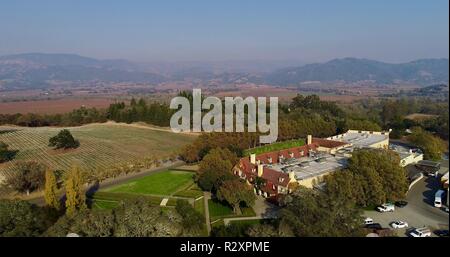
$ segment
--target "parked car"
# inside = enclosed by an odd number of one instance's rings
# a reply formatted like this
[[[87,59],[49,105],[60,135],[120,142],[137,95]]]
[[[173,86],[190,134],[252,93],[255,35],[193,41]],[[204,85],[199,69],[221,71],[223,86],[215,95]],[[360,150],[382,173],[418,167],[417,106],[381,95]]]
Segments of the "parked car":
[[[449,230],[438,230],[434,231],[435,234],[440,237],[449,237]]]
[[[396,209],[395,208],[393,204],[385,203],[386,204],[382,204],[382,205],[377,207],[377,209],[378,211],[383,213],[384,212],[392,212]]]
[[[369,225],[374,223],[372,218],[368,217],[364,220],[364,225]]]
[[[439,172],[437,171],[425,171],[423,172],[425,176],[431,177],[435,177],[437,178],[439,174]]]
[[[417,228],[411,231],[410,234],[413,237],[429,237],[431,236],[431,232],[427,227],[423,227],[421,228]]]
[[[395,206],[401,208],[405,207],[408,203],[407,201],[402,201],[404,200],[395,202]]]
[[[391,223],[392,228],[398,229],[401,228],[406,228],[408,227],[408,223],[403,221],[395,221]]]
[[[365,225],[365,228],[370,229],[377,230],[381,230],[382,228],[381,224],[377,223],[373,223],[371,224]]]

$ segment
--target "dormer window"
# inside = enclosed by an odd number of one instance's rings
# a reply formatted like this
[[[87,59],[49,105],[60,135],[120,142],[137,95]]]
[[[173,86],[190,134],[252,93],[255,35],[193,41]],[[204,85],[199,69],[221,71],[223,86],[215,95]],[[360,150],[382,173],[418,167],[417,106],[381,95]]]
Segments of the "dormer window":
[[[280,177],[279,180],[279,181],[281,184],[284,180],[284,178]]]
[[[289,152],[290,158],[294,158],[294,153],[292,151],[290,154]]]
[[[268,161],[271,165],[273,161],[271,156],[270,158],[269,156]]]
[[[252,173],[255,173],[256,171],[256,169],[254,167],[252,170]]]
[[[304,150],[300,151],[300,155],[303,156],[304,156],[304,151],[302,151]]]

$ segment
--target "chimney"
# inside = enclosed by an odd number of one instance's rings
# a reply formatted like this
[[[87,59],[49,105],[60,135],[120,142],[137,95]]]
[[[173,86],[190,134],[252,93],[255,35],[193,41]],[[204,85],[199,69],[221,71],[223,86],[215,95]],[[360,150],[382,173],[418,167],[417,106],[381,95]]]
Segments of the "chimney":
[[[250,154],[250,163],[252,164],[256,164],[256,154]]]
[[[257,173],[258,177],[262,177],[263,173],[263,165],[258,165],[258,175]]]
[[[307,145],[308,145],[312,144],[312,135],[307,135]]]
[[[289,177],[291,181],[296,179],[295,174],[294,172],[290,172],[289,175]]]

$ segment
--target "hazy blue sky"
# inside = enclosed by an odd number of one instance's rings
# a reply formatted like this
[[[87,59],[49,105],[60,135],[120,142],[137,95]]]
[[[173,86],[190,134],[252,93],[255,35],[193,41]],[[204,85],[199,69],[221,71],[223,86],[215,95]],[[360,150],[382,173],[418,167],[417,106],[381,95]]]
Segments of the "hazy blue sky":
[[[85,0],[70,1],[28,0],[0,0],[0,55],[27,52],[73,53],[100,58],[123,58],[140,61],[180,61],[229,60],[300,60],[304,62],[322,61],[338,57],[362,57],[392,62],[408,61],[416,58],[449,57],[449,0],[326,0],[303,1],[223,0],[137,1]]]

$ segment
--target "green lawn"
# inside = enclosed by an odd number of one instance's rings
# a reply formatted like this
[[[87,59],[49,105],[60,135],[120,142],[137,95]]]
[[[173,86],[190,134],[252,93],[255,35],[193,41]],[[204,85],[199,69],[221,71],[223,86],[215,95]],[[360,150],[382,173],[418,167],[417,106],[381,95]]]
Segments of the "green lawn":
[[[118,202],[117,201],[113,201],[107,200],[95,199],[97,200],[93,200],[92,207],[92,209],[113,209],[118,206]]]
[[[208,200],[209,211],[210,213],[210,217],[212,221],[216,220],[218,218],[224,217],[231,216],[235,215],[233,211],[232,207],[229,206],[221,203],[215,200],[209,199],[211,200]]]
[[[147,194],[164,195],[172,195],[190,183],[193,183],[193,179],[194,173],[181,171],[168,170],[163,172],[157,173],[141,178],[104,190],[105,192],[122,193]]]
[[[232,207],[224,203],[222,203],[214,199],[210,199],[209,201],[208,199],[208,205],[210,214],[210,218],[211,222],[213,222],[219,219],[227,218],[240,217],[249,217],[256,216],[256,214],[252,208],[250,207],[241,207],[241,214],[239,215],[235,214],[233,211]]]
[[[195,201],[194,203],[194,207],[196,210],[197,211],[203,215],[205,215],[205,209],[204,202],[204,198],[202,198],[200,199]]]
[[[125,200],[130,199],[143,198],[149,202],[153,206],[159,206],[162,200],[167,197],[161,196],[146,195],[142,195],[131,193],[122,193],[102,192],[100,191],[95,193],[92,197],[92,209],[112,209],[118,206],[119,202]],[[169,201],[167,202],[166,206],[171,207],[175,207],[177,199],[169,197]]]
[[[130,199],[143,198],[147,200],[151,205],[159,206],[161,202],[164,197],[163,196],[143,195],[136,194],[132,193],[125,193],[119,192],[121,193],[105,192],[100,191],[95,193],[92,197],[94,201],[105,201],[114,202],[114,201],[118,203],[120,201]]]
[[[262,219],[255,219],[251,220],[238,220],[230,221],[229,225],[230,224],[238,224],[244,226],[249,226],[259,224],[263,224],[264,220]]]
[[[249,155],[253,153],[258,155],[263,153],[275,151],[289,148],[301,146],[305,144],[304,140],[302,139],[298,139],[296,140],[292,140],[288,141],[278,142],[272,144],[266,145],[259,147],[248,149],[244,151],[244,155],[248,156]]]
[[[203,193],[199,187],[194,183],[193,183],[187,187],[186,188],[186,189],[178,191],[173,195],[175,196],[192,198],[198,199],[197,198],[202,196],[203,194]]]

